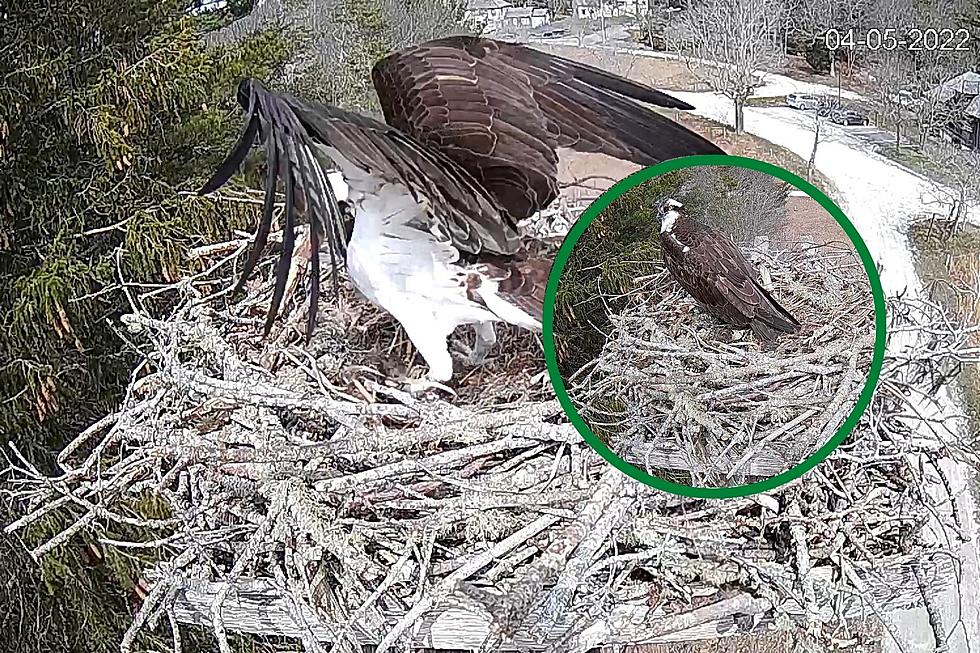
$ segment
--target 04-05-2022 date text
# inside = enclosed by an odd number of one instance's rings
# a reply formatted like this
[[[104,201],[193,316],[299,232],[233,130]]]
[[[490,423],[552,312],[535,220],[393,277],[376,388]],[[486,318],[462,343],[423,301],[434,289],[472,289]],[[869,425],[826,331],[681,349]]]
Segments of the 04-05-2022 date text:
[[[894,50],[903,49],[914,51],[968,51],[971,32],[965,28],[910,28],[872,28],[863,30],[851,29],[829,29],[825,34],[825,43],[827,48],[832,51],[840,49]]]

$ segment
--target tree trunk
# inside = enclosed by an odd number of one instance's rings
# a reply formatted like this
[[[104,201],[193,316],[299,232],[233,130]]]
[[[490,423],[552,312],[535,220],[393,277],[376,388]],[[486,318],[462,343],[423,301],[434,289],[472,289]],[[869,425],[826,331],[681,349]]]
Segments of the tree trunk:
[[[806,180],[810,182],[815,163],[815,159],[820,136],[821,123],[819,118],[815,118],[814,133],[813,143],[811,153],[807,164],[806,173]]]
[[[966,216],[968,204],[966,189],[962,184],[959,191],[959,197],[957,201],[956,213],[952,224],[950,238],[954,237]]]
[[[745,98],[738,98],[734,100],[735,106],[735,127],[736,133],[742,133],[744,129],[744,108]]]
[[[606,41],[606,24],[604,12],[604,2],[600,0],[598,7],[599,9],[600,28],[601,34],[601,39],[604,44]]]

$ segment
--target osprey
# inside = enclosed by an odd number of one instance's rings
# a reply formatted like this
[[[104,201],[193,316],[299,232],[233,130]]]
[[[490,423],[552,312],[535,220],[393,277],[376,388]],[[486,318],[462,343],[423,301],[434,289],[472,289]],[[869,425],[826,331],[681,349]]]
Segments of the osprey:
[[[721,231],[709,227],[683,212],[683,204],[669,198],[660,203],[658,213],[660,220],[660,243],[666,265],[674,279],[712,315],[729,324],[742,328],[749,327],[759,339],[772,340],[782,333],[793,333],[799,330],[800,324],[790,313],[786,311],[760,283],[756,271],[731,239]]]
[[[601,153],[647,166],[677,156],[724,152],[707,140],[640,103],[680,109],[694,108],[666,94],[590,66],[514,44],[476,37],[458,36],[434,40],[395,52],[375,63],[371,74],[386,122],[270,91],[254,79],[239,84],[238,99],[249,119],[237,146],[199,193],[214,192],[236,172],[254,143],[262,141],[268,158],[263,215],[236,291],[253,270],[271,227],[277,182],[281,178],[285,192],[284,235],[265,335],[270,331],[283,297],[299,212],[305,213],[310,226],[311,283],[307,338],[314,330],[319,289],[319,250],[325,239],[337,288],[337,266],[345,264],[351,280],[364,296],[393,315],[429,366],[429,381],[447,381],[454,371],[447,339],[458,325],[474,324],[477,340],[469,355],[473,363],[482,361],[495,340],[495,321],[540,330],[543,296],[551,261],[537,257],[526,247],[516,223],[548,206],[558,195],[559,149]],[[340,171],[330,178],[330,163]]]

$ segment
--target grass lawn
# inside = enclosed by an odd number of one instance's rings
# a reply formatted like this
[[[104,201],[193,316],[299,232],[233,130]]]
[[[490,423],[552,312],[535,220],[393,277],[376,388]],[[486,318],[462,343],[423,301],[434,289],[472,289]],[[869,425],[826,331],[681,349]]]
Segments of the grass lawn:
[[[944,304],[962,324],[977,324],[980,320],[980,296],[977,291],[980,283],[980,227],[968,224],[963,226],[958,233],[950,238],[945,232],[945,223],[938,221],[930,234],[928,221],[914,223],[909,230],[910,241],[913,245],[918,271],[924,282],[932,286],[932,297]],[[966,366],[960,377],[973,429],[980,430],[980,369],[976,366]],[[974,337],[973,346],[980,346],[980,337]]]
[[[952,239],[940,233],[942,228],[939,221],[930,234],[928,222],[915,223],[909,230],[909,238],[914,250],[918,271],[925,284],[932,284],[934,300],[941,302],[961,324],[974,325],[980,321],[980,227],[967,224]],[[959,376],[965,410],[968,416],[972,449],[976,452],[980,449],[976,434],[980,431],[980,368],[976,365],[965,365]],[[980,477],[974,469],[972,476],[972,486],[975,496],[980,497]],[[980,347],[980,336],[974,334],[971,345]],[[980,520],[980,509],[976,516]]]

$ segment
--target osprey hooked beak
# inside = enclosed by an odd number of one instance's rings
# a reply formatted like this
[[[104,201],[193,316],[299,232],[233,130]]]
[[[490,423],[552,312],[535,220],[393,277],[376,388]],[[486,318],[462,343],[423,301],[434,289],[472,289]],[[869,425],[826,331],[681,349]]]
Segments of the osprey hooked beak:
[[[683,206],[683,204],[669,197],[667,197],[658,202],[656,206],[658,220],[662,221],[666,214],[670,211]]]

